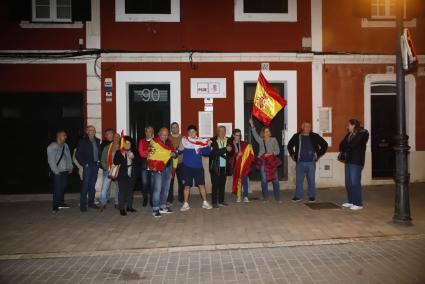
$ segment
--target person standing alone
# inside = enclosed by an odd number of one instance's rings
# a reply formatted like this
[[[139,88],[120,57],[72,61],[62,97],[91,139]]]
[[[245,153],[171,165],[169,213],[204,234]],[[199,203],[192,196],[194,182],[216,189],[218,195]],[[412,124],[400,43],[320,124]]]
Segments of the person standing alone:
[[[288,144],[287,148],[290,156],[296,163],[296,187],[293,199],[291,199],[295,202],[301,201],[304,195],[303,186],[305,176],[307,177],[309,202],[315,202],[316,196],[315,175],[316,167],[316,163],[326,152],[329,144],[318,134],[311,131],[311,124],[307,122],[303,122],[301,127],[301,131],[293,135]]]
[[[52,212],[57,213],[59,209],[66,208],[70,207],[64,203],[64,195],[67,187],[68,181],[68,176],[72,171],[73,167],[72,163],[72,159],[68,145],[66,143],[67,135],[65,131],[61,130],[56,133],[56,141],[51,143],[47,148],[48,163],[52,173],[53,183],[53,193]]]

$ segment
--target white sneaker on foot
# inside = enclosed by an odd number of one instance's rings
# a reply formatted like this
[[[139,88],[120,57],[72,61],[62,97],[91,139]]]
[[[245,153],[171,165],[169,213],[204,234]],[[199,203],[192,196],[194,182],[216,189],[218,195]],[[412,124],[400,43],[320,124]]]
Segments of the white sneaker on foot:
[[[250,202],[248,198],[249,197],[244,197],[243,202],[245,203],[249,203]]]
[[[242,197],[237,197],[236,202],[239,203],[242,201],[241,198]]]
[[[359,210],[363,209],[363,206],[360,206],[354,205],[349,208],[352,210]]]
[[[207,201],[203,201],[202,208],[207,209],[207,210],[212,209],[212,207]]]
[[[181,211],[183,212],[189,210],[190,208],[189,204],[186,202],[184,202],[184,203],[180,210]]]
[[[354,205],[351,203],[344,203],[343,202],[342,207],[346,208],[350,208]]]

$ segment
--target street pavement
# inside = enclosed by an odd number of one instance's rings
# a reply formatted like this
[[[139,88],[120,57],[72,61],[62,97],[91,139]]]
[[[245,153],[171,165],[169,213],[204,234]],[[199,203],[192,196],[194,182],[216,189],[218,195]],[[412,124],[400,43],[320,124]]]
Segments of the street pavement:
[[[39,259],[0,260],[0,283],[170,283],[277,283],[384,283],[388,284],[415,283],[425,283],[425,239],[418,240],[388,241],[370,241],[336,245],[285,247],[227,250],[184,252],[152,252],[120,254],[105,256],[88,256]]]
[[[91,282],[178,283],[274,283],[425,283],[425,183],[411,184],[411,208],[414,226],[401,226],[391,223],[394,207],[394,185],[364,187],[365,209],[357,212],[341,208],[320,210],[313,210],[303,203],[290,202],[292,191],[282,191],[284,203],[253,201],[247,204],[237,204],[230,195],[226,196],[229,206],[224,208],[208,210],[200,208],[201,202],[195,190],[190,201],[192,209],[187,212],[178,212],[179,204],[174,205],[175,212],[158,219],[151,217],[151,208],[141,208],[141,198],[135,198],[135,207],[139,211],[122,218],[117,210],[110,206],[102,213],[92,210],[82,214],[78,209],[78,200],[69,195],[67,201],[73,207],[52,215],[49,201],[16,201],[0,202],[0,283],[37,283]],[[317,202],[330,202],[339,205],[345,201],[345,190],[341,188],[319,189]],[[259,193],[255,192],[253,198],[259,198]]]

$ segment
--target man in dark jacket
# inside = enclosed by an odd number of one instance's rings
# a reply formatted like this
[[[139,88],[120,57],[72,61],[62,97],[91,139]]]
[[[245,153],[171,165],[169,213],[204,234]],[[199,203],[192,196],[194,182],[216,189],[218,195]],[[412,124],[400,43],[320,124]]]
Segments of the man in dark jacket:
[[[79,164],[83,166],[83,183],[80,195],[80,212],[87,212],[87,207],[97,209],[98,207],[94,204],[95,194],[95,186],[98,175],[100,164],[101,151],[100,150],[100,140],[95,137],[96,131],[95,126],[89,125],[86,129],[86,136],[82,139],[79,142],[76,153],[76,158]]]
[[[217,208],[220,206],[227,206],[227,203],[224,201],[225,197],[225,188],[227,176],[231,174],[231,169],[228,164],[227,153],[232,150],[231,141],[226,135],[226,128],[223,126],[219,126],[217,129],[217,135],[212,141],[211,147],[212,148],[209,161],[209,165],[211,177],[212,185],[212,204],[213,208]]]
[[[318,134],[311,131],[311,123],[304,122],[301,127],[301,131],[293,135],[288,144],[287,148],[290,155],[296,163],[296,187],[293,199],[292,199],[295,203],[301,200],[304,194],[303,189],[304,178],[307,177],[308,187],[309,202],[314,202],[316,197],[315,176],[316,163],[318,159],[326,153],[328,146],[327,142]]]

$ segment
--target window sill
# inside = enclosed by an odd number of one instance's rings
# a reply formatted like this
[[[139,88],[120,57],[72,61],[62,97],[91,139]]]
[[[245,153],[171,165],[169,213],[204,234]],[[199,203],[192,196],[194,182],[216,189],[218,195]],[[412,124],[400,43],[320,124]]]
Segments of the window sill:
[[[364,17],[361,21],[361,27],[364,28],[395,28],[396,26],[396,21],[394,20],[372,20],[365,18]],[[404,27],[409,28],[416,27],[416,19],[413,19],[409,21],[404,21]]]
[[[37,23],[26,21],[21,21],[19,25],[22,28],[29,29],[34,28],[38,29],[47,28],[56,28],[63,29],[63,28],[67,29],[71,28],[78,29],[83,28],[83,24],[82,22],[64,23]]]

